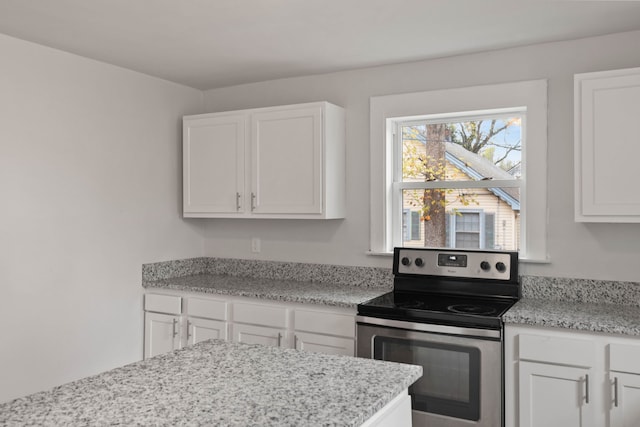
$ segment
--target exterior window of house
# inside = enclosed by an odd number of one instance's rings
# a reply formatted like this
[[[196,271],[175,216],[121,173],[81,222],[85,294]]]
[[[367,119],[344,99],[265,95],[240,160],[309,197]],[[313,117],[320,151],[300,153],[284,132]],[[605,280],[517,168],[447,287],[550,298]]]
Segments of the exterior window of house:
[[[408,209],[403,209],[403,217],[402,221],[403,233],[403,238],[405,241],[418,240],[420,239],[420,213],[416,211],[412,211]]]
[[[487,249],[491,250],[498,249],[503,249],[498,245],[496,245],[494,237],[495,223],[495,214],[481,211],[461,211],[447,216],[447,241],[451,247],[461,248],[482,249]]]
[[[457,248],[480,248],[481,235],[480,220],[480,213],[474,212],[465,212],[458,215],[460,216],[454,216],[456,225],[454,246]]]
[[[401,245],[407,247],[442,247],[520,250],[520,187],[522,183],[522,154],[525,143],[522,129],[526,120],[526,112],[518,108],[510,110],[488,111],[480,115],[440,116],[427,116],[423,118],[397,119],[392,121],[394,163],[392,191],[399,194],[393,199],[398,206],[392,206],[392,212],[403,212],[402,218],[392,222],[403,229]],[[497,215],[506,226],[496,230],[494,222]]]
[[[546,208],[546,148],[547,84],[545,80],[531,81],[371,97],[371,240],[370,253],[391,253],[394,246],[417,247],[473,248],[520,251],[520,259],[541,262],[547,261],[546,246],[547,213]]]

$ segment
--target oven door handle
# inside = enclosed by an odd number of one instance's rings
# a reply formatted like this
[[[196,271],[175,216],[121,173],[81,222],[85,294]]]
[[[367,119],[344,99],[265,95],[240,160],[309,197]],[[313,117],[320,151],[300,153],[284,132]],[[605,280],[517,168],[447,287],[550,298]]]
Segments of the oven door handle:
[[[494,339],[501,339],[501,331],[497,330],[473,328],[462,327],[442,325],[427,323],[420,323],[403,321],[363,316],[356,316],[356,322],[359,323],[394,328],[426,332],[438,333],[452,335],[461,335],[475,337]]]

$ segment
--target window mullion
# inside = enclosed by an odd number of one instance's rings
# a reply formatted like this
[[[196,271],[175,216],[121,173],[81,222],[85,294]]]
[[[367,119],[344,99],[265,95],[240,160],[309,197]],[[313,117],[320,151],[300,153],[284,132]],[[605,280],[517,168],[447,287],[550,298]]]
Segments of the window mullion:
[[[522,188],[522,180],[506,180],[464,181],[427,181],[409,182],[411,181],[394,182],[394,190],[421,189],[456,189],[479,188]]]

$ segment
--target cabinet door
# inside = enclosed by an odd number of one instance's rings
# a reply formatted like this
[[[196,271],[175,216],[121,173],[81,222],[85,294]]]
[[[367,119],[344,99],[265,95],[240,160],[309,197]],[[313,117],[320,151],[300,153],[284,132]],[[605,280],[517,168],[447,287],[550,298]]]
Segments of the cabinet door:
[[[233,341],[251,344],[258,344],[279,347],[285,347],[284,342],[286,335],[286,331],[282,329],[258,326],[241,324],[232,324],[233,336]]]
[[[145,342],[144,355],[145,359],[177,349],[181,348],[180,325],[180,316],[165,314],[145,312]]]
[[[228,339],[227,326],[226,322],[208,319],[192,318],[188,318],[187,323],[187,345],[192,345],[205,340],[212,339],[219,339],[226,340]]]
[[[258,112],[252,115],[252,135],[251,139],[252,157],[252,213],[257,214],[322,214],[322,198],[323,184],[322,179],[323,157],[322,107],[311,107],[287,110]]]
[[[244,212],[245,158],[245,131],[247,120],[245,115],[227,115],[218,117],[185,118],[183,126],[183,207],[185,215],[203,213],[240,213]]]
[[[640,425],[640,375],[636,375],[616,372],[611,372],[610,377],[612,388],[612,394],[610,416],[610,427],[636,427]]]
[[[590,385],[589,369],[520,361],[519,366],[519,395],[520,427],[548,427],[552,426],[573,427],[582,427],[593,426],[594,396],[590,396],[594,387],[593,378]],[[601,399],[601,395],[596,398]]]
[[[355,356],[355,343],[353,339],[342,338],[318,334],[295,332],[294,339],[296,349],[306,351],[329,354]]]
[[[640,222],[640,194],[637,190],[637,159],[640,155],[640,149],[635,132],[629,132],[629,124],[635,123],[640,115],[640,68],[580,74],[574,77],[575,91],[575,182],[576,186],[575,215],[576,221],[589,222]]]

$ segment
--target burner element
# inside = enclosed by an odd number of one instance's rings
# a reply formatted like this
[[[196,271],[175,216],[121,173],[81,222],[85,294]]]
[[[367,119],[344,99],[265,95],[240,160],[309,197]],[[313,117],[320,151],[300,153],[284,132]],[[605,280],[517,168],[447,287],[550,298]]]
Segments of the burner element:
[[[496,313],[495,309],[487,306],[468,304],[461,304],[457,305],[452,305],[446,308],[451,312],[465,314],[486,315],[490,315]]]

